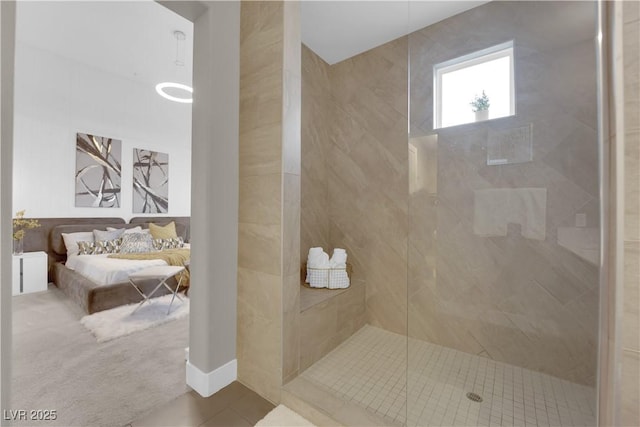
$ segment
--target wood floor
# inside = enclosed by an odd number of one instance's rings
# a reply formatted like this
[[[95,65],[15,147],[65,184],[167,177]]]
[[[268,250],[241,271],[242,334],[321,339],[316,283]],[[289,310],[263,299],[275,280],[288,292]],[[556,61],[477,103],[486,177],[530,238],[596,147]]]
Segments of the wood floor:
[[[238,382],[234,382],[208,398],[203,398],[195,392],[191,391],[180,396],[162,407],[156,408],[131,423],[127,427],[157,426],[186,427],[242,427],[253,426],[269,412],[273,409],[274,405],[243,385]]]

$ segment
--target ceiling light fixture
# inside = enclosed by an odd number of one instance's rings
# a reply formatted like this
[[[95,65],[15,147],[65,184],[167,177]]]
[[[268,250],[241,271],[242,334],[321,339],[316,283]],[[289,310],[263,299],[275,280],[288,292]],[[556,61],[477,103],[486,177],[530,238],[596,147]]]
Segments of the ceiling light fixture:
[[[183,103],[193,103],[193,96],[185,97],[177,97],[166,92],[165,89],[176,89],[185,91],[190,94],[194,93],[192,87],[184,84],[172,82],[163,82],[156,85],[156,91],[158,94],[166,99],[176,102]],[[176,38],[176,56],[175,65],[179,67],[184,67],[184,43],[186,36],[182,31],[174,31],[174,35]]]
[[[192,103],[193,101],[192,97],[188,98],[183,98],[177,97],[170,95],[163,90],[166,88],[180,89],[188,92],[192,94],[194,89],[186,85],[178,83],[170,82],[164,82],[156,85],[156,90],[159,95],[167,99],[175,102],[186,103]]]

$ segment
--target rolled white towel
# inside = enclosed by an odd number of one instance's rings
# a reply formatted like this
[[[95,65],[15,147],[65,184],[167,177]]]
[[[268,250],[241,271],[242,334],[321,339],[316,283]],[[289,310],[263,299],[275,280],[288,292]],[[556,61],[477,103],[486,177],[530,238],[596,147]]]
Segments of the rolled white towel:
[[[309,250],[307,262],[307,273],[305,282],[310,284],[310,286],[322,288],[323,287],[327,287],[328,276],[328,272],[324,270],[312,270],[315,269],[327,269],[330,267],[329,256],[321,247],[314,247]]]
[[[325,268],[329,266],[329,255],[320,247],[313,247],[309,251],[307,262],[308,266],[319,268]]]
[[[333,268],[346,268],[347,256],[346,250],[339,248],[335,248],[333,252],[332,256],[329,262],[332,269]]]

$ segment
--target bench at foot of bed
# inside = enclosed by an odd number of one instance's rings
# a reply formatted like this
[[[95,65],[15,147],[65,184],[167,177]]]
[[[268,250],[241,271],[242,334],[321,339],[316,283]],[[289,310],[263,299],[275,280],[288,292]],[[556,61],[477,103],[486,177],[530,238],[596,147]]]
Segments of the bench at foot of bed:
[[[59,288],[71,299],[78,304],[89,314],[128,304],[138,303],[143,299],[140,295],[131,285],[128,281],[109,285],[101,285],[94,282],[82,275],[60,263],[55,263],[52,268],[53,278],[55,284]],[[157,284],[157,280],[150,280],[139,283],[143,291],[150,292]],[[173,277],[167,280],[167,283],[171,289],[175,289],[177,282]],[[162,288],[157,291],[153,296],[159,296],[170,293],[168,289]]]

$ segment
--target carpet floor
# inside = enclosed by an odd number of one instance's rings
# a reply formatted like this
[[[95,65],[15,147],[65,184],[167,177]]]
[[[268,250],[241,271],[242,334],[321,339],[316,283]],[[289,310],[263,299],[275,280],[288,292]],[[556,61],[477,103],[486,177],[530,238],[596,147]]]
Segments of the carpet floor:
[[[79,321],[83,326],[92,332],[98,342],[104,342],[134,333],[188,316],[189,312],[189,299],[185,296],[181,296],[179,301],[176,297],[172,305],[173,294],[168,294],[159,297],[153,298],[141,306],[137,304],[129,304],[85,316]]]
[[[97,343],[91,333],[81,325],[79,320],[85,313],[53,285],[45,292],[13,297],[13,345],[11,399],[11,410],[56,410],[56,421],[16,421],[15,426],[123,426],[152,408],[165,404],[189,390],[185,383],[184,349],[188,346],[188,317],[102,343]]]

